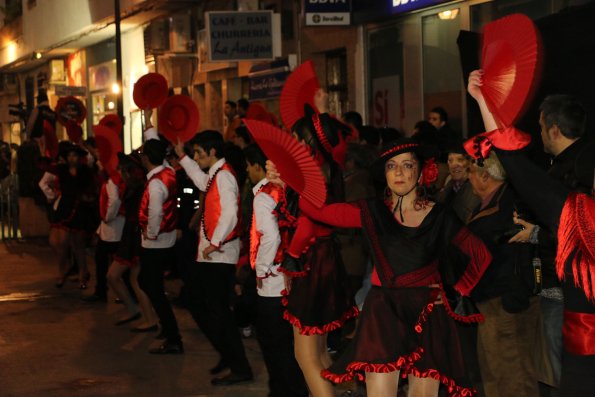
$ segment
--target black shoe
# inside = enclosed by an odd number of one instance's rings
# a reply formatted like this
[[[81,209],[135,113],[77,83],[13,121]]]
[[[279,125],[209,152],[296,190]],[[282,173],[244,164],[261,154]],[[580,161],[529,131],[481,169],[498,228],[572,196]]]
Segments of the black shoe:
[[[253,381],[253,374],[240,375],[232,373],[223,377],[217,378],[213,378],[210,383],[215,386],[226,386],[244,383]]]
[[[173,343],[171,342],[165,341],[162,345],[156,348],[149,349],[149,353],[158,355],[173,354],[183,354],[184,350],[182,342],[177,342]]]
[[[137,320],[141,318],[141,313],[139,312],[127,318],[118,321],[114,324],[117,326],[123,325]]]
[[[107,301],[107,297],[105,296],[95,294],[91,294],[93,295],[81,296],[81,300],[85,302],[91,303],[98,302],[106,303]]]
[[[114,301],[114,303],[119,304],[124,304],[124,302],[119,298],[115,298]]]
[[[229,367],[224,361],[223,359],[220,359],[216,366],[212,367],[209,371],[211,375],[216,375],[222,372]]]
[[[130,332],[137,333],[145,333],[158,331],[159,327],[156,324],[151,326],[142,328],[141,327],[137,327],[130,329]]]

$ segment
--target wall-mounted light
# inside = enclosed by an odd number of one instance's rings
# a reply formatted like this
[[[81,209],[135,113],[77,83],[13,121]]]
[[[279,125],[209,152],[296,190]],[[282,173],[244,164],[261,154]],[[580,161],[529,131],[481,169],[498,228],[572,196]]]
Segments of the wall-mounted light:
[[[459,10],[460,9],[453,9],[451,10],[443,11],[438,13],[438,15],[439,19],[444,20],[450,20],[454,19],[458,16]]]
[[[112,93],[117,94],[120,92],[120,87],[118,83],[113,83],[111,89]]]
[[[35,55],[35,59],[40,59],[42,56],[43,55],[39,52],[36,52]]]
[[[115,105],[113,101],[109,101],[107,105],[107,106],[109,110],[113,110],[115,107]]]

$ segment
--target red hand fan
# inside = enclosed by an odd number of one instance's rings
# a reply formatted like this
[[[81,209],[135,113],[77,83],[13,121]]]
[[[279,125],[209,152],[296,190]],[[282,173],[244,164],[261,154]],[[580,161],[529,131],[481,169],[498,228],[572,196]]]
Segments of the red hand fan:
[[[168,83],[164,76],[158,73],[149,73],[140,77],[134,85],[133,90],[133,100],[139,109],[155,108],[161,105],[168,98]]]
[[[78,99],[78,98],[71,96],[59,98],[55,110],[57,121],[66,126],[69,121],[73,121],[78,124],[80,124],[85,120],[86,116],[86,108],[81,100]]]
[[[122,147],[122,143],[119,138],[117,133],[110,128],[104,125],[93,125],[93,131],[96,141],[97,150],[99,158],[106,171],[110,174],[116,170],[118,163],[117,153],[123,151]]]
[[[269,113],[263,105],[259,102],[252,102],[249,106],[245,116],[246,119],[255,120],[266,122],[270,124],[273,124]]]
[[[176,143],[178,138],[184,143],[193,138],[198,130],[200,120],[198,107],[190,97],[185,95],[174,95],[166,100],[161,107],[159,111],[159,130],[171,143]]]
[[[514,14],[485,25],[484,32],[481,64],[484,72],[481,90],[488,106],[502,127],[512,126],[521,114],[524,106],[528,104],[536,78],[540,59],[540,49],[538,32],[532,21],[527,16],[520,14]]]
[[[320,208],[325,204],[327,194],[325,181],[320,169],[308,151],[306,147],[299,143],[292,135],[264,122],[246,119],[244,123],[259,146],[267,156],[276,166],[284,182],[306,198],[313,204]]]
[[[320,87],[318,79],[315,72],[313,62],[309,60],[303,63],[292,72],[288,78],[282,90],[280,98],[280,112],[283,123],[289,130],[294,125],[296,121],[304,116],[304,104],[307,103],[315,109],[313,99],[316,92]]]
[[[109,114],[105,116],[99,121],[99,125],[104,125],[110,128],[119,135],[122,130],[122,122],[120,118],[115,114]]]

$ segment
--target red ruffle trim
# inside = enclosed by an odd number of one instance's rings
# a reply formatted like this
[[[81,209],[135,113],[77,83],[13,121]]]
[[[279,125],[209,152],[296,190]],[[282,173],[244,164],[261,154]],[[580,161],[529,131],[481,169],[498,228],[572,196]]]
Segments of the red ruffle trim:
[[[440,372],[434,369],[430,369],[425,371],[420,371],[412,365],[408,370],[407,374],[403,374],[403,376],[410,375],[419,378],[431,378],[440,381],[446,388],[450,397],[471,397],[477,395],[477,390],[473,388],[467,388],[456,385],[456,383],[453,379],[446,376],[440,374]]]
[[[353,362],[348,365],[346,369],[346,373],[339,375],[333,373],[326,369],[321,372],[322,377],[334,383],[341,383],[352,380],[356,378],[361,381],[365,381],[365,372],[382,373],[389,373],[399,371],[406,371],[413,366],[415,362],[419,360],[424,351],[420,346],[414,352],[400,357],[392,363],[379,363]]]
[[[138,265],[139,261],[140,261],[140,257],[136,256],[131,260],[125,259],[120,257],[116,255],[113,256],[113,261],[116,262],[117,262],[130,267],[134,267],[134,266]]]
[[[298,328],[301,335],[323,335],[341,327],[349,319],[358,316],[360,312],[356,305],[344,312],[340,319],[331,322],[321,326],[310,326],[302,325],[300,319],[295,316],[285,309],[283,316],[284,319],[294,326]],[[282,298],[281,302],[284,307],[287,307],[288,301],[287,297],[288,293],[285,289],[281,291]]]
[[[308,271],[306,270],[299,272],[293,272],[286,269],[281,266],[278,269],[279,272],[284,274],[290,277],[295,278],[302,278],[307,276],[308,275]]]

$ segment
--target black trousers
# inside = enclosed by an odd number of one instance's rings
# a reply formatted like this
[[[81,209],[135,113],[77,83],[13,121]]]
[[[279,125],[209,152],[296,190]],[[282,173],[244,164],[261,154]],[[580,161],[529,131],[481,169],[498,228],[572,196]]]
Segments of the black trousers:
[[[187,288],[188,308],[195,321],[216,351],[220,354],[221,358],[230,368],[233,373],[240,375],[251,375],[252,371],[247,359],[242,341],[231,308],[230,298],[233,291],[235,268],[234,264],[198,262],[187,269]]]
[[[95,253],[96,275],[96,280],[95,295],[102,297],[107,297],[107,281],[106,277],[113,255],[118,249],[119,242],[109,242],[99,239],[96,246]]]
[[[256,325],[257,337],[269,376],[269,397],[308,397],[308,390],[303,375],[295,359],[293,340],[293,329],[289,322],[283,319],[284,308],[281,302],[281,297],[263,297],[259,296],[258,300]]]
[[[173,257],[173,252],[171,248],[161,249],[154,249],[142,248],[140,254],[140,262],[141,268],[139,276],[139,285],[148,296],[154,309],[158,316],[161,324],[163,333],[167,341],[173,343],[179,343],[181,339],[176,319],[171,306],[165,294],[164,287],[164,271]]]

